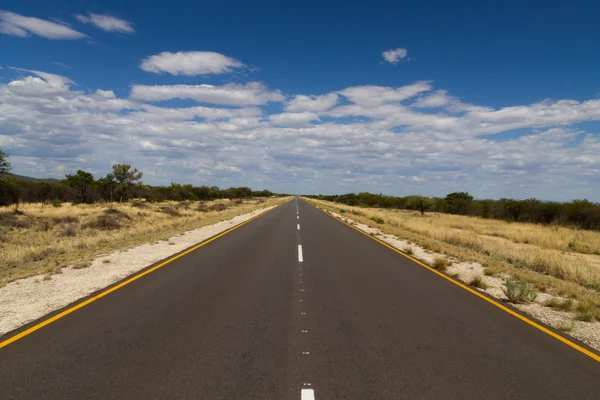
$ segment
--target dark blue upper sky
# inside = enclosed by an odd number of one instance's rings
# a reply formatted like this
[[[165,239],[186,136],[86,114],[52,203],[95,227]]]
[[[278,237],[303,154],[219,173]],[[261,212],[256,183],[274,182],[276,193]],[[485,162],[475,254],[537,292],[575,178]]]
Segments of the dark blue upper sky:
[[[55,61],[70,65],[69,76],[79,83],[95,87],[108,86],[126,89],[130,83],[181,82],[176,77],[152,76],[136,68],[142,58],[164,51],[209,50],[233,56],[261,70],[251,73],[253,78],[290,93],[317,94],[361,84],[399,86],[419,80],[430,80],[468,102],[498,107],[516,103],[525,104],[548,98],[586,99],[597,95],[600,77],[599,31],[600,1],[464,1],[459,3],[444,1],[386,1],[382,2],[322,1],[225,1],[213,2],[189,1],[148,2],[98,1],[49,1],[4,0],[2,8],[16,13],[43,18],[49,16],[70,23],[72,27],[90,35],[95,44],[91,46],[84,41],[65,41],[50,43],[45,39],[34,36],[25,43],[22,39],[0,36],[3,63],[58,73],[66,73]],[[87,10],[115,15],[135,22],[136,34],[124,37],[81,26],[71,17]],[[401,70],[383,62],[378,56],[382,51],[396,47],[407,48],[414,62],[404,64]],[[211,80],[244,80],[245,76],[226,76]],[[191,83],[212,81],[201,77],[187,79]]]
[[[128,99],[132,85],[188,85],[260,82],[271,89],[281,91],[288,102],[297,94],[316,96],[364,85],[400,88],[421,81],[430,81],[435,90],[443,90],[463,103],[497,110],[521,105],[535,109],[534,104],[568,99],[583,102],[598,98],[600,92],[599,1],[465,1],[459,2],[437,1],[221,1],[217,2],[183,1],[126,2],[122,1],[49,1],[3,0],[0,9],[19,15],[62,23],[88,37],[81,40],[53,40],[30,33],[26,38],[8,34],[0,35],[0,85],[22,78],[28,73],[13,67],[65,76],[72,80],[71,90],[92,93],[97,89],[112,90],[118,98]],[[145,58],[164,52],[211,51],[240,60],[245,66],[226,73],[185,76],[143,71],[139,65]],[[597,118],[587,115],[581,118],[558,120],[552,123],[511,124],[515,117],[508,118],[508,125],[493,132],[495,143],[554,128],[581,129],[597,141]],[[106,31],[74,18],[87,12],[118,17],[133,24],[134,34]],[[319,114],[321,122],[348,123],[347,119],[369,121],[378,118],[370,114],[341,114],[336,116]],[[380,125],[397,133],[424,129],[422,123],[410,120]],[[408,56],[397,64],[384,61],[382,52],[396,48],[407,49]],[[263,117],[284,111],[286,101],[261,104]],[[161,105],[184,108],[200,104],[193,100],[170,98]],[[390,172],[367,172],[393,176],[404,176],[399,165]],[[497,196],[503,194],[505,182],[488,193]],[[340,95],[338,105],[352,104],[353,100]],[[562,146],[568,148],[582,141],[583,135]],[[496,115],[481,123],[481,127],[496,123]],[[452,115],[456,110],[438,110],[438,116]],[[351,184],[346,188],[356,190],[372,188]],[[411,162],[411,169],[406,176],[418,177]],[[428,180],[413,180],[413,185],[425,185]],[[437,192],[430,187],[414,186],[424,191]],[[16,146],[11,153],[18,155],[23,152]],[[7,129],[3,135],[18,135]],[[320,182],[319,190],[328,187]],[[430,126],[428,132],[439,132]],[[237,184],[243,178],[232,178]]]

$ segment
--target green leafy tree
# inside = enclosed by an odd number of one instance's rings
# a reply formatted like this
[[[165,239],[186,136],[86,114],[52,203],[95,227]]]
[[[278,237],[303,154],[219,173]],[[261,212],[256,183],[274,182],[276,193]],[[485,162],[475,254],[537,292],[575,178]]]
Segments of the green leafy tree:
[[[112,202],[118,185],[113,174],[108,174],[106,177],[98,179],[96,183],[102,195],[105,200],[107,199]]]
[[[418,210],[423,216],[426,211],[430,209],[432,205],[432,202],[430,198],[422,196],[408,196],[406,199],[405,208],[413,210]]]
[[[85,203],[87,200],[88,189],[94,184],[94,179],[92,174],[88,172],[82,170],[78,170],[75,175],[66,175],[65,182],[70,186],[76,189],[78,193],[78,198],[81,203]]]
[[[143,173],[134,168],[132,169],[131,164],[115,164],[112,166],[113,172],[113,176],[117,183],[116,193],[119,195],[120,201],[122,201],[128,197],[130,193],[133,186],[142,182],[139,182],[143,175]]]
[[[9,155],[0,149],[0,175],[4,175],[9,173],[11,169],[11,165],[9,161],[7,160],[8,156]]]
[[[448,194],[445,198],[448,210],[448,212],[455,214],[467,214],[472,201],[473,201],[473,197],[466,192],[455,192]]]

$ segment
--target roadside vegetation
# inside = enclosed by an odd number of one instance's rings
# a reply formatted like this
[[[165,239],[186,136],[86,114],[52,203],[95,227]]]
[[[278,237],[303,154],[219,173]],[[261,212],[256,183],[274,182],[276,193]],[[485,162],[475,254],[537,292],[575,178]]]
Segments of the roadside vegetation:
[[[96,255],[148,242],[167,239],[171,236],[279,203],[279,199],[267,190],[254,191],[246,187],[223,189],[216,187],[184,185],[174,183],[165,187],[144,185],[141,180],[144,174],[128,164],[113,164],[111,173],[96,180],[91,173],[81,170],[66,175],[64,179],[48,181],[20,178],[10,175],[11,167],[7,154],[0,149],[0,286],[14,280],[34,275],[59,273],[63,267],[86,268]]]
[[[464,215],[431,212],[423,213],[419,210],[384,209],[344,205],[345,212],[354,220],[411,242],[428,251],[443,254],[452,259],[467,262],[475,262],[484,267],[482,274],[486,277],[504,277],[508,301],[520,304],[535,301],[539,292],[571,300],[556,300],[546,305],[550,308],[573,311],[581,321],[600,321],[600,232],[567,226],[509,222]],[[338,212],[340,207],[334,202],[312,199],[313,203],[329,211]],[[484,277],[480,276],[466,282],[481,289],[485,284]],[[434,259],[432,267],[442,271],[447,268],[444,260]],[[385,223],[378,224],[379,219]]]
[[[585,199],[579,199],[564,203],[552,202],[546,202],[533,198],[525,200],[502,199],[498,200],[485,199],[476,200],[467,192],[455,192],[443,197],[408,196],[404,197],[390,196],[363,192],[358,194],[306,196],[314,199],[330,201],[350,206],[357,206],[387,209],[402,209],[416,211],[423,215],[429,212],[476,216],[486,219],[496,219],[508,222],[528,222],[549,225],[562,225],[579,228],[600,230],[600,204],[591,202]],[[586,247],[585,243],[573,241],[568,245],[582,252],[600,255],[600,244],[593,248]]]
[[[255,198],[251,199],[223,199],[206,202],[194,202],[190,201],[153,203],[137,200],[120,203],[94,204],[62,204],[58,206],[38,203],[21,205],[18,209],[13,206],[0,207],[0,286],[14,280],[34,275],[59,273],[63,267],[85,268],[95,256],[144,243],[165,240],[174,235],[224,220],[278,203],[282,199],[274,198]]]

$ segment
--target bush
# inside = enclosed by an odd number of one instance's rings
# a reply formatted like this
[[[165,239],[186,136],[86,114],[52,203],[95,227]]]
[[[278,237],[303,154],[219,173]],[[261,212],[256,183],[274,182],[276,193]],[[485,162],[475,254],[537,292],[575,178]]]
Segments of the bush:
[[[106,215],[111,215],[117,218],[124,218],[130,220],[132,219],[128,214],[120,210],[111,207],[102,211]]]
[[[65,237],[75,237],[77,234],[75,228],[71,226],[67,227],[63,230],[60,232],[60,236]]]
[[[121,228],[121,224],[120,224],[115,216],[111,215],[99,215],[95,221],[91,221],[81,226],[84,228],[90,229],[109,230],[116,230]]]
[[[131,206],[133,207],[145,209],[143,208],[149,208],[149,206],[145,203],[141,201],[137,200],[135,200],[131,202]]]
[[[475,276],[467,283],[471,286],[482,289],[486,289],[488,286],[483,280],[483,278],[479,275]]]
[[[583,301],[579,303],[576,309],[576,314],[577,319],[583,321],[587,322],[591,322],[595,320],[600,320],[600,305],[594,303],[590,301]]]
[[[208,206],[206,204],[202,203],[198,205],[197,210],[197,211],[202,212],[208,212],[209,210]]]
[[[376,217],[371,217],[370,219],[372,220],[378,224],[384,224],[384,220],[380,218]]]
[[[218,203],[211,205],[209,208],[210,211],[223,211],[227,209],[229,207],[224,203]]]
[[[10,212],[0,212],[0,226],[6,226],[16,228],[27,228],[31,226],[31,223],[29,219],[18,218],[14,213]]]
[[[65,216],[63,217],[56,217],[52,218],[52,222],[53,222],[56,224],[67,224],[74,223],[78,222],[78,218],[73,216]]]
[[[62,207],[62,202],[59,200],[53,200],[51,203],[54,208],[57,208]]]
[[[508,299],[510,301],[514,303],[528,303],[534,301],[537,296],[537,291],[533,285],[525,281],[520,280],[512,278],[506,278],[506,288],[504,292]]]
[[[164,213],[168,215],[176,217],[181,215],[178,211],[171,207],[164,206],[160,208],[159,211]]]
[[[239,205],[243,204],[244,201],[241,199],[236,199],[235,201],[234,199],[234,204]]]
[[[446,260],[438,257],[439,258],[435,258],[431,266],[435,269],[442,272],[447,270],[447,266],[448,264]]]
[[[564,311],[571,311],[574,307],[574,303],[573,299],[569,299],[561,300],[557,298],[552,298],[544,303],[544,307],[545,306],[553,308]]]
[[[403,249],[403,252],[408,255],[412,255],[413,253],[413,248],[408,246]]]

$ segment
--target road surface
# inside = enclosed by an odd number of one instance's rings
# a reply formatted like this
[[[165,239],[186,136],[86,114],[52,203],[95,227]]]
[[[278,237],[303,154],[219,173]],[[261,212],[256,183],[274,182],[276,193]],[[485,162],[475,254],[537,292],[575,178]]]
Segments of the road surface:
[[[505,312],[303,202],[297,198],[185,256],[0,349],[0,399],[146,399],[275,400],[520,399],[600,399],[600,363]]]

